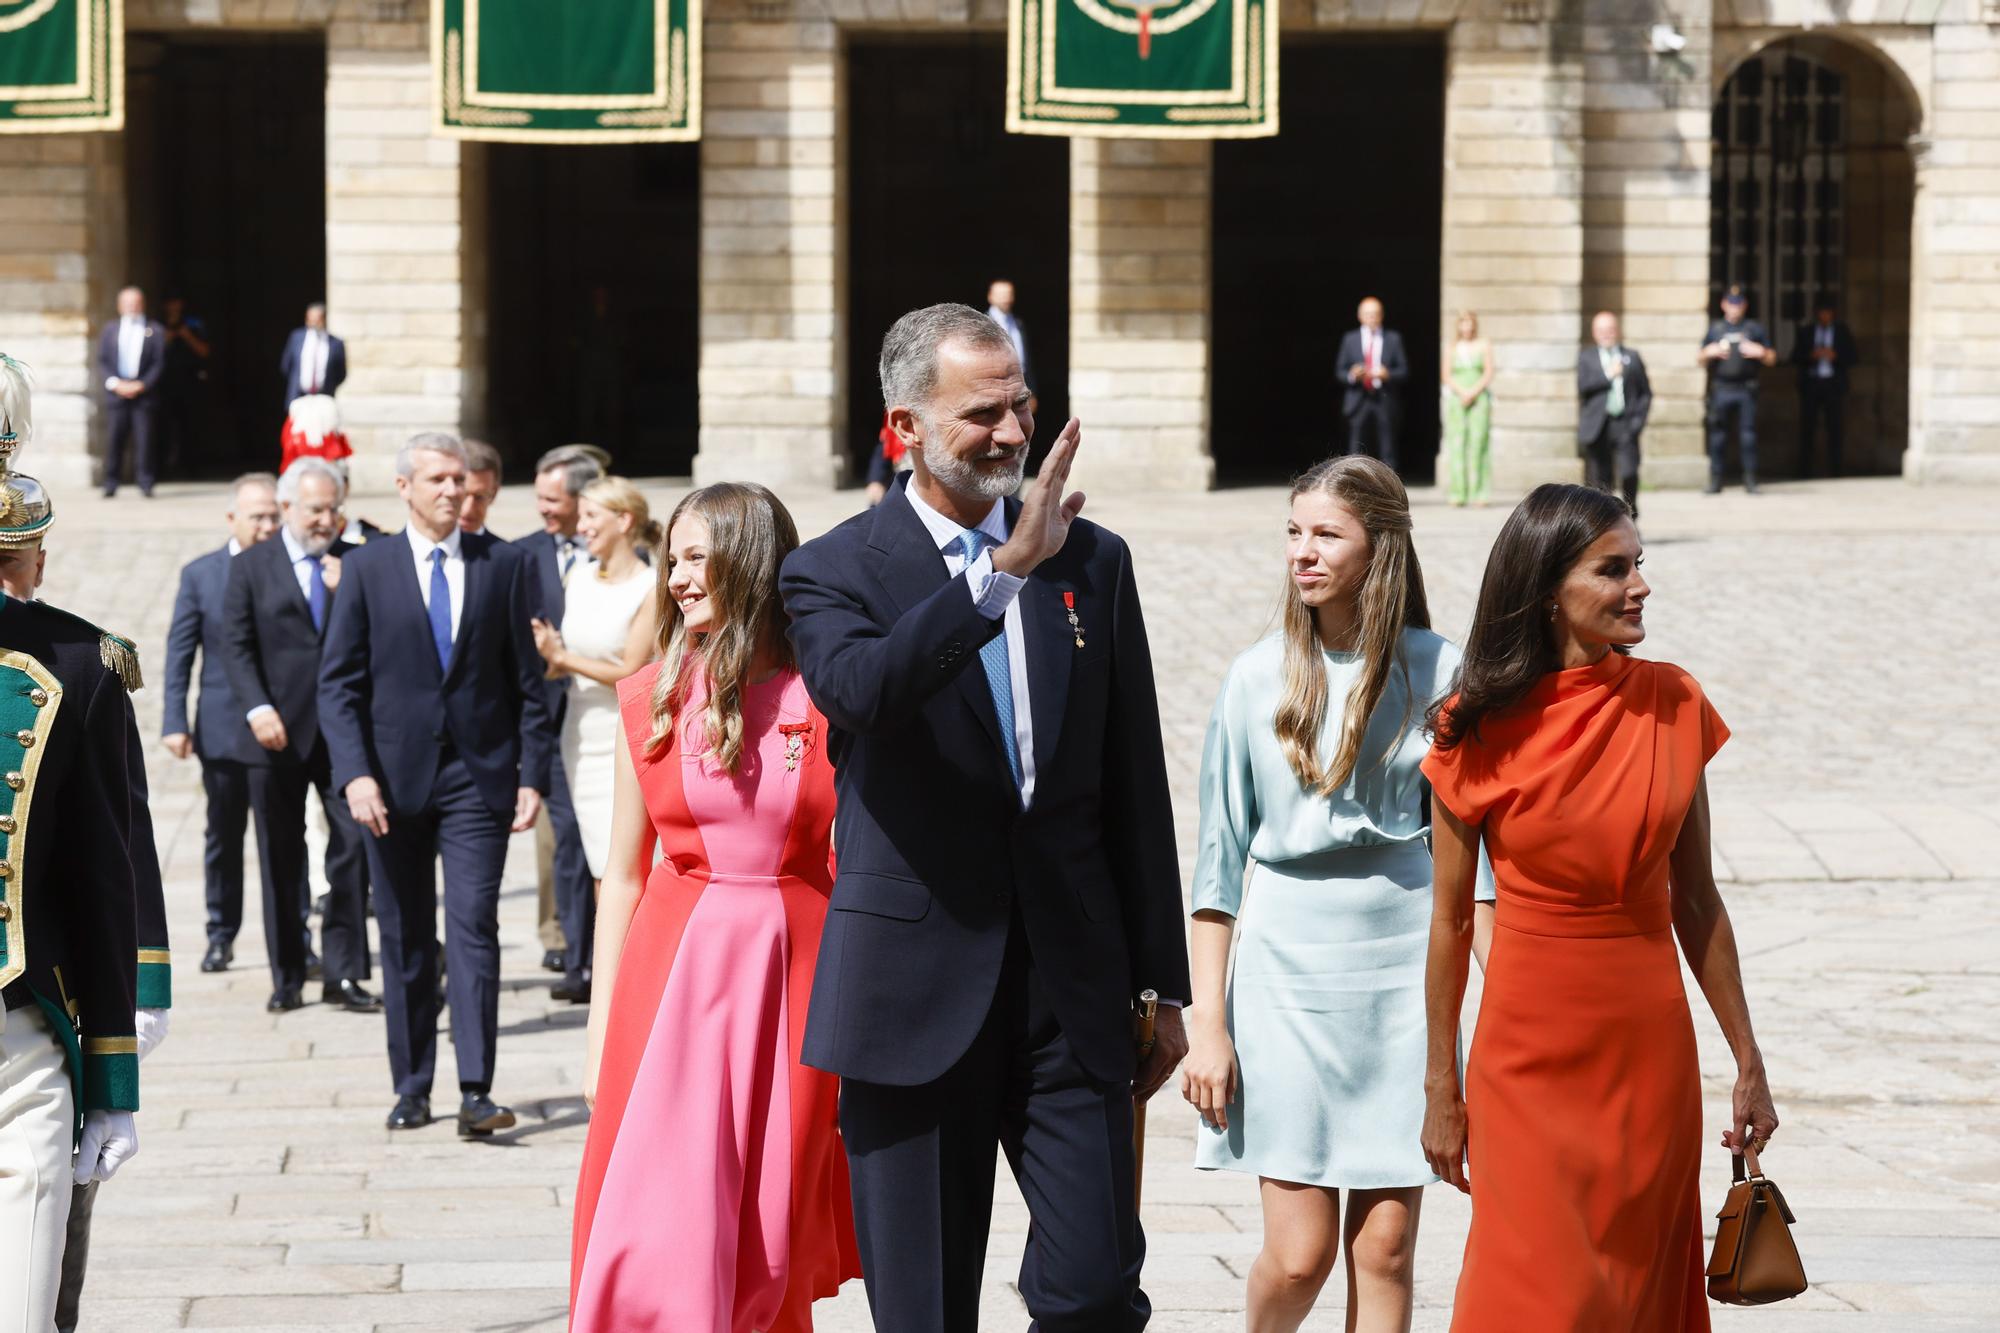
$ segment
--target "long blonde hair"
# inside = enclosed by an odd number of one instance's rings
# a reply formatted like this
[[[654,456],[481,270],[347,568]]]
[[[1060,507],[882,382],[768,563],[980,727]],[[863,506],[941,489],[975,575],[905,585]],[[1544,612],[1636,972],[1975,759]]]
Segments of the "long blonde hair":
[[[675,506],[667,526],[668,535],[683,516],[697,516],[708,526],[706,592],[717,626],[699,638],[691,634],[669,587],[670,561],[664,549],[656,562],[661,667],[652,694],[653,729],[645,748],[648,759],[658,759],[669,747],[680,714],[699,672],[707,681],[704,727],[708,755],[727,773],[738,772],[744,746],[743,694],[758,663],[790,669],[796,661],[786,633],[787,618],[778,592],[778,575],[783,561],[799,544],[795,523],[780,500],[762,485],[720,482],[691,492]]]
[[[1412,541],[1407,492],[1394,471],[1374,458],[1355,454],[1326,460],[1296,479],[1289,498],[1323,492],[1352,511],[1370,537],[1369,566],[1358,594],[1360,679],[1348,695],[1339,738],[1331,762],[1323,762],[1319,746],[1328,706],[1327,672],[1314,614],[1288,576],[1281,616],[1284,641],[1283,686],[1273,725],[1282,750],[1302,786],[1320,796],[1331,796],[1345,786],[1359,766],[1364,733],[1387,684],[1392,665],[1409,675],[1402,644],[1403,630],[1431,626],[1420,564]],[[1407,698],[1405,723],[1416,714],[1417,700]]]
[[[629,536],[636,548],[655,552],[663,545],[664,533],[658,522],[651,517],[650,506],[642,491],[629,479],[614,475],[601,477],[589,483],[580,493],[579,499],[587,499],[615,514],[632,516],[633,521]]]

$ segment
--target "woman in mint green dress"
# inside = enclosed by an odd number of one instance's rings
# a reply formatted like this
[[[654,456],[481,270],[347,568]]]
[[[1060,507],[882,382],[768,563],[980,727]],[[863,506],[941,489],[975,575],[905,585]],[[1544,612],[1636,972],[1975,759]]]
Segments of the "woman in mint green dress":
[[[1489,497],[1491,406],[1490,388],[1496,371],[1491,343],[1480,336],[1477,313],[1466,309],[1458,314],[1454,344],[1443,373],[1444,419],[1441,481],[1451,504],[1462,507],[1469,502],[1484,505]]]
[[[1459,653],[1431,629],[1405,489],[1392,471],[1367,456],[1345,456],[1316,466],[1292,490],[1282,628],[1238,656],[1226,677],[1208,729],[1200,780],[1201,813],[1190,950],[1194,985],[1181,1090],[1201,1113],[1196,1165],[1261,1176],[1265,1242],[1247,1281],[1250,1330],[1295,1330],[1308,1314],[1345,1241],[1351,1330],[1406,1330],[1411,1310],[1411,1263],[1422,1187],[1435,1180],[1420,1147],[1426,1051],[1424,969],[1433,899],[1423,721],[1428,704],[1447,691]]]

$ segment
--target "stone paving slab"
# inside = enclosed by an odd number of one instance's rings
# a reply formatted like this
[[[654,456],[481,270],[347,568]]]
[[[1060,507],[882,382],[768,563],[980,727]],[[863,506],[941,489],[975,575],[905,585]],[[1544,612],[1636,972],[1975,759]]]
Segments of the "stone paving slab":
[[[1711,770],[1717,855],[1785,1128],[1769,1162],[1796,1207],[1813,1292],[1783,1308],[1715,1311],[1717,1328],[1782,1333],[1985,1333],[2000,1301],[2000,856],[2000,728],[1988,701],[2000,637],[1994,597],[1957,573],[2000,569],[1991,494],[1866,481],[1771,486],[1763,497],[1646,496],[1652,635],[1644,651],[1694,670],[1735,731]],[[318,1007],[270,1017],[255,884],[233,971],[200,974],[202,810],[196,770],[156,748],[158,688],[138,694],[177,950],[174,1030],[143,1070],[142,1153],[100,1197],[86,1329],[234,1328],[326,1333],[563,1329],[570,1202],[586,1120],[579,1098],[584,1011],[549,1001],[534,934],[532,845],[517,838],[505,878],[499,1095],[522,1113],[522,1127],[487,1144],[459,1143],[448,1124],[393,1137],[380,1124],[391,1100],[379,1022]],[[1202,496],[1093,496],[1089,512],[1133,541],[1153,640],[1184,873],[1194,848],[1193,778],[1211,700],[1230,659],[1269,625],[1281,579],[1283,494],[1247,489]],[[180,564],[220,542],[220,487],[163,487],[161,499],[62,497],[45,596],[137,639],[154,680]],[[1262,1231],[1254,1180],[1192,1170],[1192,1113],[1164,1099],[1150,1116],[1146,1184],[1155,1331],[1202,1333],[1241,1325],[1242,1279]],[[1438,628],[1460,637],[1503,509],[1455,511],[1417,494],[1417,535]],[[1419,1330],[1445,1330],[1469,1209],[1460,1196],[1429,1191],[1417,1258]],[[1026,1325],[1014,1282],[1027,1212],[1001,1169],[981,1326],[1002,1331]],[[1705,1122],[1712,1140],[1727,1114],[1727,1051],[1693,991],[1702,1062]],[[827,1333],[869,1328],[858,1282],[815,1311]],[[820,531],[854,506],[848,495],[799,503],[801,530]],[[533,524],[526,488],[513,487],[494,508],[496,531]],[[1315,1333],[1343,1327],[1338,1279],[1305,1327]],[[1704,1164],[1710,1211],[1726,1178],[1726,1156],[1714,1148]],[[383,522],[395,503],[376,495],[354,507]],[[679,488],[648,487],[663,507]]]

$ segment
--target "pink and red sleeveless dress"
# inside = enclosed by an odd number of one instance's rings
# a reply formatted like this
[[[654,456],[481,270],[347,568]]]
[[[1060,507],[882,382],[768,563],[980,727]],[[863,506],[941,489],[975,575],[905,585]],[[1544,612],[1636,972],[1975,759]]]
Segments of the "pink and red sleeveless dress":
[[[657,663],[619,685],[621,719],[661,850],[633,919],[620,963],[578,1190],[573,1236],[571,1328],[580,1333],[806,1333],[812,1304],[860,1273],[844,1151],[836,1128],[837,1079],[798,1062],[808,1000],[832,880],[829,851],[835,798],[824,719],[812,708],[799,675],[790,671],[745,690],[745,757],[733,776],[706,759],[700,686],[683,710],[677,736],[660,757],[645,757]]]

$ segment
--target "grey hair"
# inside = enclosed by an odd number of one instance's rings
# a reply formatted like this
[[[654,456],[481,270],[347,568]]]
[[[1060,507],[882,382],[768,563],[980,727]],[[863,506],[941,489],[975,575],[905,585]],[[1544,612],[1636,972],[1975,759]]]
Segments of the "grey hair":
[[[276,492],[280,484],[280,479],[271,473],[259,471],[241,474],[232,481],[229,488],[232,506],[231,513],[237,496],[247,487],[260,487]]]
[[[911,311],[898,319],[885,336],[880,356],[879,374],[885,409],[906,406],[921,417],[926,414],[936,388],[938,351],[947,342],[958,341],[978,350],[1013,350],[1012,339],[986,314],[960,303],[942,303]]]
[[[577,497],[592,482],[608,474],[609,454],[597,447],[585,444],[570,444],[551,449],[538,459],[535,471],[536,478],[555,470],[562,473],[566,494]]]
[[[346,479],[338,467],[321,458],[306,456],[298,459],[277,480],[277,496],[282,505],[296,503],[303,480],[310,476],[324,477],[334,485],[336,505],[345,501],[347,489]]]
[[[419,452],[433,452],[443,454],[463,464],[467,464],[467,453],[459,437],[443,432],[424,432],[411,437],[398,451],[395,460],[395,474],[405,479],[413,479],[415,470],[414,455]]]

